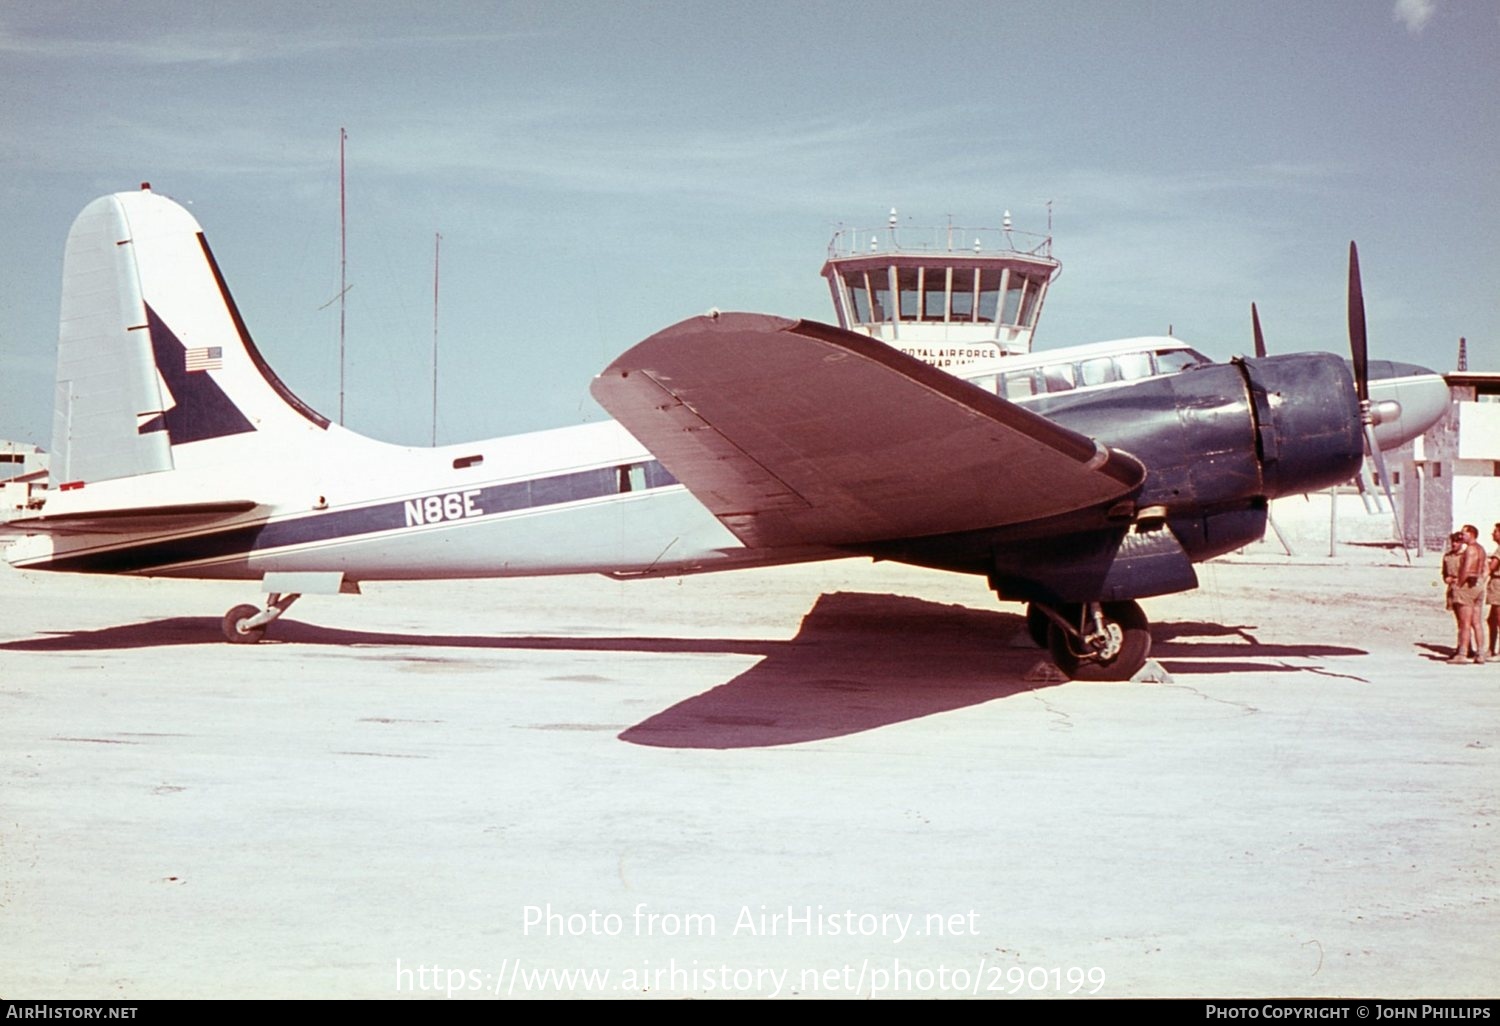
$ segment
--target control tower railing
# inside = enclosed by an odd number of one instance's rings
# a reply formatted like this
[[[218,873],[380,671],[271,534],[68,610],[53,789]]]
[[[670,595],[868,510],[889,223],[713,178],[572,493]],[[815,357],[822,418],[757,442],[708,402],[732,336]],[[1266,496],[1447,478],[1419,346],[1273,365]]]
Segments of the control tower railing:
[[[1052,236],[1004,228],[969,227],[957,225],[935,226],[898,225],[869,228],[838,227],[829,245],[829,260],[873,253],[1010,253],[1051,258],[1052,254]]]

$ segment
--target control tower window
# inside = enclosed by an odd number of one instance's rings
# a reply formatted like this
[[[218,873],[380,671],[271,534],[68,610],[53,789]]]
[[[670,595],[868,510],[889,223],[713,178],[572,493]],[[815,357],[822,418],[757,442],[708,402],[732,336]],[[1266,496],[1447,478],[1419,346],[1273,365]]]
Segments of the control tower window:
[[[1041,293],[1041,282],[1031,276],[1019,275],[1024,290],[1017,324],[1027,327],[1032,326],[1038,306],[1037,301]],[[1016,275],[1012,276],[1012,282],[1016,281]]]
[[[940,322],[946,320],[946,303],[948,292],[948,279],[949,269],[944,267],[923,267],[922,286],[923,307],[922,320],[932,322]]]
[[[900,303],[900,319],[904,321],[913,321],[918,319],[918,309],[920,290],[920,269],[912,267],[901,267],[896,269]]]
[[[971,271],[963,268],[955,268],[953,272],[953,286],[951,304],[950,320],[957,322],[969,322],[973,320],[975,308],[974,300],[978,277],[978,270]]]
[[[887,268],[880,268],[869,272],[862,270],[848,270],[843,276],[854,321],[865,324],[889,321],[890,293]]]
[[[978,322],[995,323],[998,308],[1002,270],[997,268],[980,268]]]
[[[888,268],[882,268],[869,273],[870,294],[872,305],[872,322],[884,322],[892,320],[893,306]]]
[[[853,312],[853,318],[856,323],[868,323],[872,322],[870,299],[867,281],[863,271],[850,272],[846,279],[850,307]]]

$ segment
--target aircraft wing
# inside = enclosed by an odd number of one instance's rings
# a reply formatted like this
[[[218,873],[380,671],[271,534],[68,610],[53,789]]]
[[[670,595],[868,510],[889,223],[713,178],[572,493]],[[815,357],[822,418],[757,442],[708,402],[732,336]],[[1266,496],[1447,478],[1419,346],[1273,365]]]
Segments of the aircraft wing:
[[[1146,474],[1139,462],[870,338],[827,325],[754,314],[719,314],[687,320],[651,336],[618,357],[593,383],[592,394],[743,542],[749,546],[848,545],[1020,524],[1110,502],[1135,490]]]

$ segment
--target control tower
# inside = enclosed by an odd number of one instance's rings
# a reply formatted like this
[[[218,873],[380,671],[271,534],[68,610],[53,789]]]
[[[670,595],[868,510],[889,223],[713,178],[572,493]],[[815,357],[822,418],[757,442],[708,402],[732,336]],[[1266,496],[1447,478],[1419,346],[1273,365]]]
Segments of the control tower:
[[[840,327],[869,335],[932,365],[951,368],[1002,356],[1028,353],[1048,287],[1061,268],[1051,254],[1051,237],[1013,231],[1008,210],[999,229],[949,226],[934,228],[899,225],[894,208],[886,226],[876,229],[840,229],[832,239],[822,273],[829,283]]]

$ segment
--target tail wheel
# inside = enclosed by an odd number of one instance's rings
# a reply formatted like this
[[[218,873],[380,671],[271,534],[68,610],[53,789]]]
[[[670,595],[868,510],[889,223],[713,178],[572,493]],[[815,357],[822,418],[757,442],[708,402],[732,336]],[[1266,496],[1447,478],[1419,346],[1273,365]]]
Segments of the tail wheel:
[[[228,642],[238,644],[255,644],[263,639],[265,632],[265,625],[242,630],[241,623],[263,612],[258,606],[243,604],[232,608],[224,617],[222,621],[223,634]]]
[[[1149,654],[1151,642],[1148,619],[1137,602],[1102,603],[1100,609],[1099,630],[1093,632],[1084,611],[1072,606],[1068,611],[1069,623],[1081,623],[1083,638],[1076,638],[1054,624],[1049,624],[1048,647],[1055,664],[1071,679],[1087,681],[1121,681],[1130,679],[1144,664]]]

